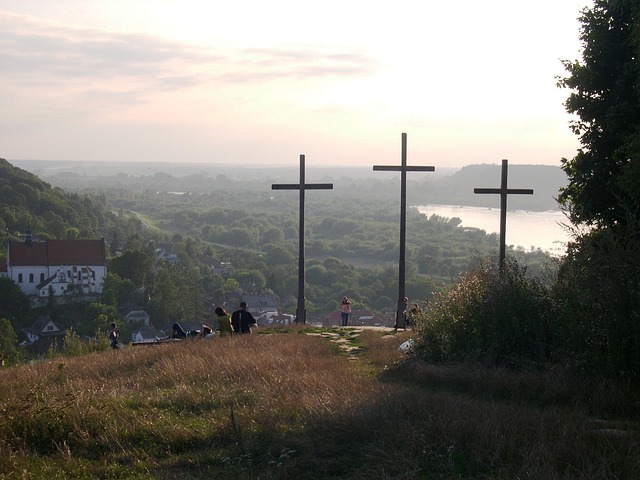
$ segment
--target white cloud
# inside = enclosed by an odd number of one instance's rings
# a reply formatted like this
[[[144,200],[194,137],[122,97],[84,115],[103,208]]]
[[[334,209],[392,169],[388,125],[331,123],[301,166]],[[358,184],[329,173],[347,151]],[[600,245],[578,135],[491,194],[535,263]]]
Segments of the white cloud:
[[[574,58],[577,28],[566,20],[578,15],[574,2],[543,0],[535,4],[501,0],[441,3],[400,0],[393,5],[329,0],[312,8],[308,4],[278,0],[266,2],[243,0],[228,3],[163,0],[112,0],[103,3],[72,0],[0,0],[0,24],[0,103],[11,114],[0,119],[0,156],[11,158],[131,158],[173,161],[176,151],[194,161],[210,161],[219,157],[281,163],[304,153],[330,163],[378,163],[384,158],[395,158],[400,131],[408,131],[415,155],[475,163],[474,155],[508,156],[499,149],[518,151],[517,157],[538,157],[543,164],[573,153],[575,141],[557,126],[564,120],[563,95],[555,86],[554,76],[561,72],[559,58]]]

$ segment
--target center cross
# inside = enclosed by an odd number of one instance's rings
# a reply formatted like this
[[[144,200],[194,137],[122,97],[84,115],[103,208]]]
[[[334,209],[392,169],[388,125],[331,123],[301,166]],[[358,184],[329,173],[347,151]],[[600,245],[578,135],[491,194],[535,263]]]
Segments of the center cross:
[[[431,172],[435,171],[435,166],[407,166],[407,134],[402,132],[402,153],[400,166],[389,166],[373,165],[373,171],[401,171],[400,223],[399,270],[398,297],[395,328],[401,328],[406,329],[406,313],[407,306],[405,300],[405,272],[406,266],[405,255],[406,233],[406,175],[408,171],[414,171]]]
[[[305,155],[300,155],[300,182],[297,184],[272,184],[272,190],[299,190],[299,247],[298,270],[298,292],[296,318],[295,322],[304,324],[306,320],[305,293],[305,273],[304,266],[305,262],[304,251],[304,222],[305,200],[305,190],[326,189],[333,189],[333,184],[329,183],[309,184],[305,184]]]

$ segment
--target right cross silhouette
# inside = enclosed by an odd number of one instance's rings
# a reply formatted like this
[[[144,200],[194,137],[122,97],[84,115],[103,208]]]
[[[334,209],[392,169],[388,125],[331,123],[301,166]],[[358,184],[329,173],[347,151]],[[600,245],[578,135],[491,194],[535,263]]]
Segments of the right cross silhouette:
[[[506,251],[506,226],[507,204],[507,196],[510,194],[526,194],[530,195],[534,193],[533,189],[511,189],[507,188],[508,165],[508,160],[504,159],[503,158],[502,163],[501,184],[501,188],[474,188],[474,194],[499,194],[501,198],[500,215],[500,225],[499,266],[502,271],[505,263]]]

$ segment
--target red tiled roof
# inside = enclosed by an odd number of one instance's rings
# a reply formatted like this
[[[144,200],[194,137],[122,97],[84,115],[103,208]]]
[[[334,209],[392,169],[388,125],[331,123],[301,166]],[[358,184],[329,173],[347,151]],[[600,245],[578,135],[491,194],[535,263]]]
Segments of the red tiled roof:
[[[106,265],[106,260],[104,240],[48,240],[44,242],[33,242],[30,246],[23,242],[9,242],[8,261],[13,266],[46,265],[50,266],[61,265]]]

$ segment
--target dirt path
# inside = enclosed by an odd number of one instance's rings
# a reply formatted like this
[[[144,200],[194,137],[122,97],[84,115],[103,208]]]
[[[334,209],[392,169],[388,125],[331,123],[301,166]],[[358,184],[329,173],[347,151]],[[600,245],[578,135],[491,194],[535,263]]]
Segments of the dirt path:
[[[365,330],[373,330],[390,333],[394,331],[393,328],[387,327],[364,327],[344,327],[346,328],[336,327],[329,331],[315,332],[308,332],[307,335],[313,335],[325,338],[337,344],[341,350],[346,354],[351,361],[357,359],[362,347],[358,339],[361,332]]]

